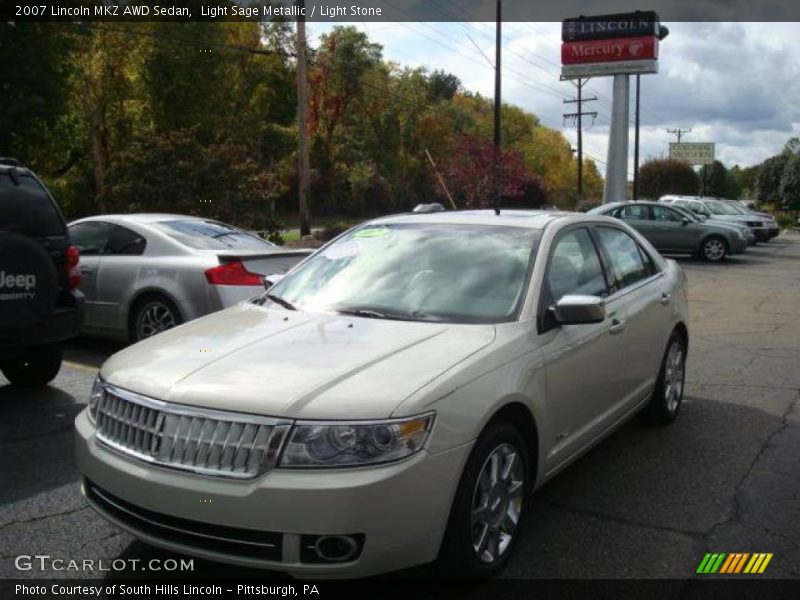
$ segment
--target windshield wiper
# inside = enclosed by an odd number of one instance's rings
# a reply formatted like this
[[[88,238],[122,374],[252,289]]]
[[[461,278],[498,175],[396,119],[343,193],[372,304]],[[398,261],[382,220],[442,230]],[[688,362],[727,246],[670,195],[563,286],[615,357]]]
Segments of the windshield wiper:
[[[413,313],[393,312],[383,312],[378,310],[367,308],[346,308],[342,309],[335,309],[338,314],[367,318],[407,321],[420,321],[441,322],[442,319],[427,314],[420,311],[414,311]]]
[[[382,312],[370,309],[338,309],[335,311],[339,314],[368,318],[385,319],[394,318]]]
[[[274,294],[267,293],[265,296],[266,298],[283,307],[289,310],[296,311],[297,309],[292,303]]]

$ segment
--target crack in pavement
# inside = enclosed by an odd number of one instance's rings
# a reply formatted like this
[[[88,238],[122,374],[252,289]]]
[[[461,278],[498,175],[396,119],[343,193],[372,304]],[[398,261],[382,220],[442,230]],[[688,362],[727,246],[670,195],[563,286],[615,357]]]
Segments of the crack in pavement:
[[[799,404],[800,400],[800,391],[793,389],[797,393],[794,399],[784,412],[777,427],[767,436],[758,449],[746,471],[734,488],[734,492],[731,501],[731,505],[728,516],[714,524],[708,529],[703,537],[705,542],[717,529],[735,522],[741,523],[741,516],[742,508],[740,496],[745,485],[748,479],[754,471],[755,467],[772,441],[789,427],[789,416]]]
[[[118,531],[108,535],[98,538],[87,541],[77,548],[76,552],[79,552],[91,544],[92,544],[112,539],[116,537],[127,535],[124,531]]]
[[[51,518],[74,514],[89,509],[89,505],[56,513],[49,513],[45,515],[40,515],[32,517],[28,519],[22,519],[10,521],[1,525],[0,526],[0,530],[2,530],[13,525],[22,524],[27,524]]]

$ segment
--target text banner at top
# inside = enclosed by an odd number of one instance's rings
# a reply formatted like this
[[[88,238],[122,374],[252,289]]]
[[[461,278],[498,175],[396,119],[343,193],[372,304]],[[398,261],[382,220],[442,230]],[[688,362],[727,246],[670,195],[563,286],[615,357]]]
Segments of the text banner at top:
[[[496,19],[497,0],[307,0],[300,2],[281,0],[49,0],[4,0],[0,5],[0,19],[5,22],[44,21],[196,21],[277,20],[294,21],[302,14],[308,22],[449,22],[490,22]],[[769,2],[732,2],[728,0],[650,0],[640,9],[657,12],[663,22],[689,21],[694,22],[787,22],[800,21],[800,3],[795,0],[773,0]],[[613,14],[632,10],[630,0],[562,0],[558,2],[506,0],[502,4],[502,21],[507,22],[557,22],[584,15]]]

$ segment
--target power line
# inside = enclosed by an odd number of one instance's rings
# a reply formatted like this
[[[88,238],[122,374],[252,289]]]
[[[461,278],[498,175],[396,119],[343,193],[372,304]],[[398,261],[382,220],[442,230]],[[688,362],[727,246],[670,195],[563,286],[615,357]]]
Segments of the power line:
[[[675,135],[679,144],[684,133],[688,133],[692,131],[692,128],[686,129],[675,128],[673,129],[668,129],[666,130],[668,134]]]
[[[589,80],[578,78],[577,83],[573,82],[577,89],[577,97],[574,99],[563,99],[564,104],[577,104],[577,112],[573,113],[563,113],[564,120],[574,119],[577,125],[577,194],[578,202],[582,201],[583,197],[583,155],[582,132],[583,116],[591,116],[594,120],[598,115],[597,111],[583,112],[583,103],[597,101],[597,96],[589,98],[584,98],[582,94],[583,88]]]

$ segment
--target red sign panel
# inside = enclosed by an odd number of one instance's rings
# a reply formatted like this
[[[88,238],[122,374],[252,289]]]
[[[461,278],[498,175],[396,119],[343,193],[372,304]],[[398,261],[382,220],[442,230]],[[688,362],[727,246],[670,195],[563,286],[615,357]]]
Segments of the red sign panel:
[[[563,43],[561,51],[562,57],[562,64],[567,65],[595,63],[639,60],[658,59],[658,39],[654,36],[646,36],[572,42]]]

